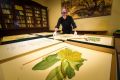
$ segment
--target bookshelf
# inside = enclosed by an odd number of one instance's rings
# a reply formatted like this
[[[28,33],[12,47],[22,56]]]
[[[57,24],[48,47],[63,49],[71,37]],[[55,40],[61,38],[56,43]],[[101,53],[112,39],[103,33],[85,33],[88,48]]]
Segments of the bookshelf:
[[[1,8],[1,12],[3,13],[1,13],[4,18],[4,23],[3,21],[4,25],[4,28],[7,29],[13,29],[13,23],[14,25],[13,18],[13,4],[12,6],[13,3],[9,0],[1,0],[0,4]]]
[[[19,5],[15,4],[14,8],[15,6],[15,23],[14,21],[15,28],[26,28],[27,26],[26,27],[25,17],[24,10],[22,5]]]
[[[47,13],[46,9],[41,9],[42,13],[42,17],[43,27],[47,27],[47,23],[48,25],[47,20]]]
[[[41,12],[41,8],[34,7],[34,12],[35,16],[34,14],[35,18],[35,26],[38,27],[42,27],[42,23],[41,25],[42,22],[42,20],[41,17],[42,19]]]
[[[2,29],[2,25],[1,20],[0,18],[0,29]],[[0,16],[1,16],[1,15],[0,14]]]
[[[0,14],[2,18],[0,20],[0,29],[2,29],[3,34],[4,32],[3,36],[6,35],[22,34],[38,32],[49,31],[48,20],[47,7],[41,5],[33,1],[29,0],[0,0]]]
[[[2,25],[0,20],[0,29],[2,29]]]
[[[27,21],[26,25],[27,23],[27,27],[31,28],[36,26],[34,26],[34,21],[33,10],[31,6],[25,5],[24,9],[25,8],[26,19]]]

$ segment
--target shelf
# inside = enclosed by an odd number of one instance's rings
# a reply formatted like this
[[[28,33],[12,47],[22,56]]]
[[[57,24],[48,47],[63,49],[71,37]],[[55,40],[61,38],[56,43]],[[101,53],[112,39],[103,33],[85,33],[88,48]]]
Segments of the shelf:
[[[25,24],[25,22],[18,22],[18,24]]]
[[[15,19],[16,25],[15,23],[16,27],[21,28],[26,28],[27,27],[26,24],[25,16],[24,9],[22,5],[15,4]]]
[[[48,31],[46,27],[48,27],[48,23],[47,20],[48,22],[47,18],[48,20],[47,11],[47,7],[41,5],[37,3],[32,1],[20,0],[0,0],[0,11],[1,9],[0,13],[2,16],[2,18],[0,20],[2,21],[2,25],[0,21],[0,28],[4,28],[3,29],[8,31],[4,34],[8,34],[6,33],[11,32],[11,34],[22,33],[31,32],[32,29],[33,32],[38,31],[42,31],[46,30]],[[21,31],[18,30],[25,30],[20,32]]]
[[[23,11],[23,7],[19,5],[15,5],[15,10]]]
[[[1,3],[1,8],[9,9],[13,9],[12,8],[11,4],[3,3],[2,5]]]
[[[13,23],[13,20],[9,19],[5,20],[5,23]]]
[[[9,14],[10,16],[11,12],[10,10],[2,9],[3,14]]]
[[[31,12],[25,12],[29,14],[29,13],[33,13]]]
[[[1,10],[1,13],[0,13],[2,16],[2,21],[3,25],[2,23],[1,28],[3,27],[5,29],[13,29],[14,28],[13,23],[14,22],[13,19],[13,13],[12,2],[9,0],[1,0],[0,6]]]
[[[12,29],[10,28],[14,28],[13,25],[14,24],[5,24],[5,28]]]
[[[35,14],[40,14],[40,12],[36,12],[35,10]]]
[[[13,24],[13,22],[8,23],[7,21],[5,24]]]
[[[34,24],[35,23],[34,18],[33,10],[31,6],[25,6],[25,10],[26,18],[27,21],[26,22],[28,28],[32,28],[35,27]]]
[[[35,24],[33,23],[26,23],[29,24]]]
[[[13,15],[3,15],[4,18],[13,19]]]

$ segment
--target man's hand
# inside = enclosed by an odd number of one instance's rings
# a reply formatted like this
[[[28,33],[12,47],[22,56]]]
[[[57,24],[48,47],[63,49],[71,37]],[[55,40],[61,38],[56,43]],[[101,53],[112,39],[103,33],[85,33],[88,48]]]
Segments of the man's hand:
[[[57,34],[56,30],[53,34],[53,37],[57,35]]]
[[[74,31],[74,35],[77,35],[77,32],[75,27],[73,30]]]
[[[77,33],[78,32],[74,31],[74,35],[77,35]]]
[[[55,30],[53,34],[53,37],[57,35],[58,28],[55,28]]]

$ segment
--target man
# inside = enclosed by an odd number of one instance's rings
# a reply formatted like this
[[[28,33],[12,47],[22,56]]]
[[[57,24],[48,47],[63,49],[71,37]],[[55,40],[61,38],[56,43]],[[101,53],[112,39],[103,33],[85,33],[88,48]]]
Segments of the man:
[[[62,9],[62,14],[61,12],[62,16],[63,17],[60,17],[56,26],[55,27],[55,31],[53,35],[57,35],[56,34],[59,28],[60,24],[62,25],[62,30],[63,34],[71,34],[74,29],[74,34],[77,34],[76,29],[76,25],[72,17],[68,15],[67,14],[67,10],[66,9]]]

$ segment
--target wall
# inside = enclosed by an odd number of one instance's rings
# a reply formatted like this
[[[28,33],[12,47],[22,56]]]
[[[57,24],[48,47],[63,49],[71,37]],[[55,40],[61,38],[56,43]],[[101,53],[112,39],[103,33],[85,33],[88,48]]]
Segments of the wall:
[[[80,30],[86,30],[84,31],[89,30],[106,30],[110,33],[108,34],[112,34],[112,32],[120,27],[120,7],[119,3],[120,5],[120,0],[113,0],[112,10],[112,14],[109,16],[97,17],[89,18],[79,19],[75,20],[76,23],[78,27],[77,29]],[[49,19],[50,29],[53,30],[54,30],[54,26],[56,25],[58,19],[61,15],[61,0],[49,0],[48,3],[49,15]]]
[[[110,27],[109,26],[107,27],[110,33],[111,33],[117,29],[119,28],[120,30],[120,0],[113,0],[112,13],[112,14],[109,20],[108,21],[110,24],[109,23]]]
[[[44,6],[47,6],[47,0],[31,0],[34,1]]]
[[[91,31],[95,30],[99,30],[99,31],[103,30],[107,30],[109,34],[112,34],[114,30],[118,29],[120,26],[120,0],[113,0],[112,10],[112,14],[109,16],[96,17],[90,18],[79,19],[75,20],[76,23],[78,28],[76,29],[81,30],[86,30],[84,31],[88,30],[92,30]],[[50,29],[53,30],[54,30],[54,28],[56,24],[58,19],[61,15],[61,0],[34,0],[37,1],[40,3],[44,4],[48,7],[49,21]]]

